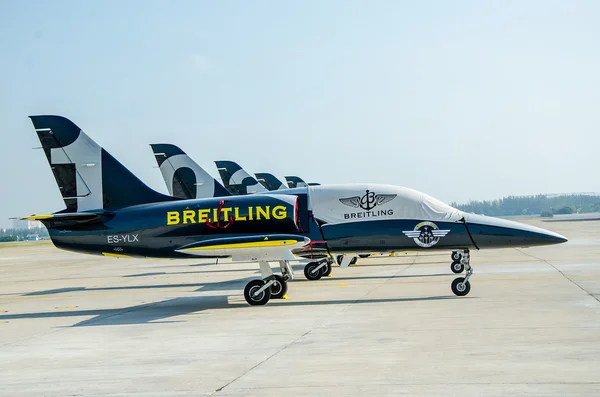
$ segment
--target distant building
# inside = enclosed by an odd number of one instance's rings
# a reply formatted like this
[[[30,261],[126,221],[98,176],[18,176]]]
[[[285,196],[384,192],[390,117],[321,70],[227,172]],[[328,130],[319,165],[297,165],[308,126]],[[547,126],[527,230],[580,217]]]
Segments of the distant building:
[[[27,230],[39,228],[42,226],[39,221],[23,220],[22,220],[17,219],[13,220],[13,228],[16,229],[27,229]]]
[[[40,240],[39,234],[28,234],[25,239],[27,241],[36,241]]]

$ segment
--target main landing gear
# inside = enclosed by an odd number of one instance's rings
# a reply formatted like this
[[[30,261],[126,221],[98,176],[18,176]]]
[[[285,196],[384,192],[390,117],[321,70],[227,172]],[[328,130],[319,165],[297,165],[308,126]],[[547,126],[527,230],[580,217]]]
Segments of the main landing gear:
[[[344,258],[344,255],[338,255],[337,254],[336,259],[337,264],[341,266],[342,262]],[[349,264],[350,265],[356,264],[358,259],[358,257],[357,256],[353,256]],[[361,258],[370,256],[368,255],[370,254],[365,255],[367,256],[359,255]]]
[[[249,282],[244,289],[244,296],[247,302],[251,305],[265,305],[271,299],[278,299],[285,298],[288,288],[288,281],[293,280],[294,276],[292,268],[288,261],[279,261],[282,276],[273,273],[269,263],[265,261],[260,261],[260,268],[262,279],[256,279]]]
[[[457,251],[453,251],[451,257],[453,261],[451,267],[452,272],[456,273],[460,273],[464,270],[466,270],[465,277],[460,277],[452,281],[451,288],[454,294],[458,296],[464,296],[468,294],[470,290],[470,286],[469,279],[473,273],[473,269],[470,265],[470,254],[468,248],[467,250]]]
[[[304,274],[307,279],[312,281],[321,279],[322,277],[331,275],[333,259],[329,258],[324,258],[317,261],[308,263],[304,268]]]

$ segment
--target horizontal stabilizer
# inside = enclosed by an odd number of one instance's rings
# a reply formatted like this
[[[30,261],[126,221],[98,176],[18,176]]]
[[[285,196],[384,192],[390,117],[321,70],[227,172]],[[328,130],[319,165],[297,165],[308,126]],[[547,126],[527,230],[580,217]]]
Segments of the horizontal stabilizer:
[[[52,225],[52,226],[83,223],[92,223],[100,221],[105,217],[112,216],[112,212],[90,212],[70,213],[66,212],[64,213],[46,214],[32,215],[19,218],[22,220],[39,221],[46,225]]]

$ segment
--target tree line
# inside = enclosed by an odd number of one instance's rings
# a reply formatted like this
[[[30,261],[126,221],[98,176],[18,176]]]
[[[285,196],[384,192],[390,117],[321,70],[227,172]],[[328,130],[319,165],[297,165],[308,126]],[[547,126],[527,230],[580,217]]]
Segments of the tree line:
[[[552,216],[558,214],[600,212],[600,195],[592,195],[580,194],[551,196],[540,194],[529,196],[509,196],[494,200],[470,201],[465,204],[459,204],[453,201],[452,206],[463,211],[491,216],[507,216],[530,215]]]
[[[0,242],[22,241],[26,239],[28,235],[38,235],[40,239],[45,239],[49,238],[48,231],[44,226],[39,228],[25,229],[16,229],[12,228],[8,229],[0,229]]]

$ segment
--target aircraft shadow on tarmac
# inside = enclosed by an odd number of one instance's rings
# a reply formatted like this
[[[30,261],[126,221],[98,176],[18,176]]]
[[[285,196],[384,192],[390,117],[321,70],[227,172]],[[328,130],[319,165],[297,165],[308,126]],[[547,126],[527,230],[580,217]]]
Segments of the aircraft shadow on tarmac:
[[[227,296],[195,296],[191,297],[183,297],[157,302],[116,309],[99,309],[62,311],[0,315],[0,321],[24,319],[38,319],[49,318],[90,316],[94,317],[72,325],[70,327],[125,325],[132,325],[181,322],[185,320],[166,320],[173,317],[190,314],[212,309],[235,309],[243,308],[247,310],[253,310],[244,302],[229,302]],[[465,297],[459,298],[452,296],[433,296],[427,297],[380,299],[362,299],[307,301],[296,302],[287,300],[279,302],[271,306],[313,306],[351,304],[387,303],[400,302],[429,301],[455,299],[470,299]]]
[[[183,288],[196,288],[195,292],[221,291],[235,289],[243,289],[243,286],[250,280],[255,278],[253,275],[246,278],[216,282],[186,283],[176,283],[149,285],[134,285],[106,287],[70,287],[47,290],[36,291],[23,294],[20,296],[36,296],[51,295],[74,292],[98,292],[109,291],[132,290],[164,289]],[[339,277],[324,278],[321,280],[334,282],[338,281],[357,280],[380,279],[394,279],[450,276],[446,273],[438,274],[410,275],[397,275],[393,276],[389,275],[375,276]],[[291,283],[306,282],[313,282],[300,277]],[[162,275],[162,273],[156,273],[156,275]]]
[[[219,273],[240,272],[259,273],[258,269],[231,269],[227,270],[221,270],[199,271],[192,271],[170,272],[154,272],[135,274],[121,276],[127,278],[140,277],[144,277],[164,275],[169,275],[192,274],[206,274]],[[196,266],[195,264],[190,266]]]
[[[345,280],[357,280],[380,279],[397,279],[410,278],[433,277],[446,277],[450,275],[449,273],[441,273],[437,274],[428,274],[420,275],[422,274],[410,275],[396,275],[392,276],[388,275],[376,276],[363,276],[345,277],[341,277],[335,276],[330,279],[324,279],[334,281],[341,280],[339,281]]]

